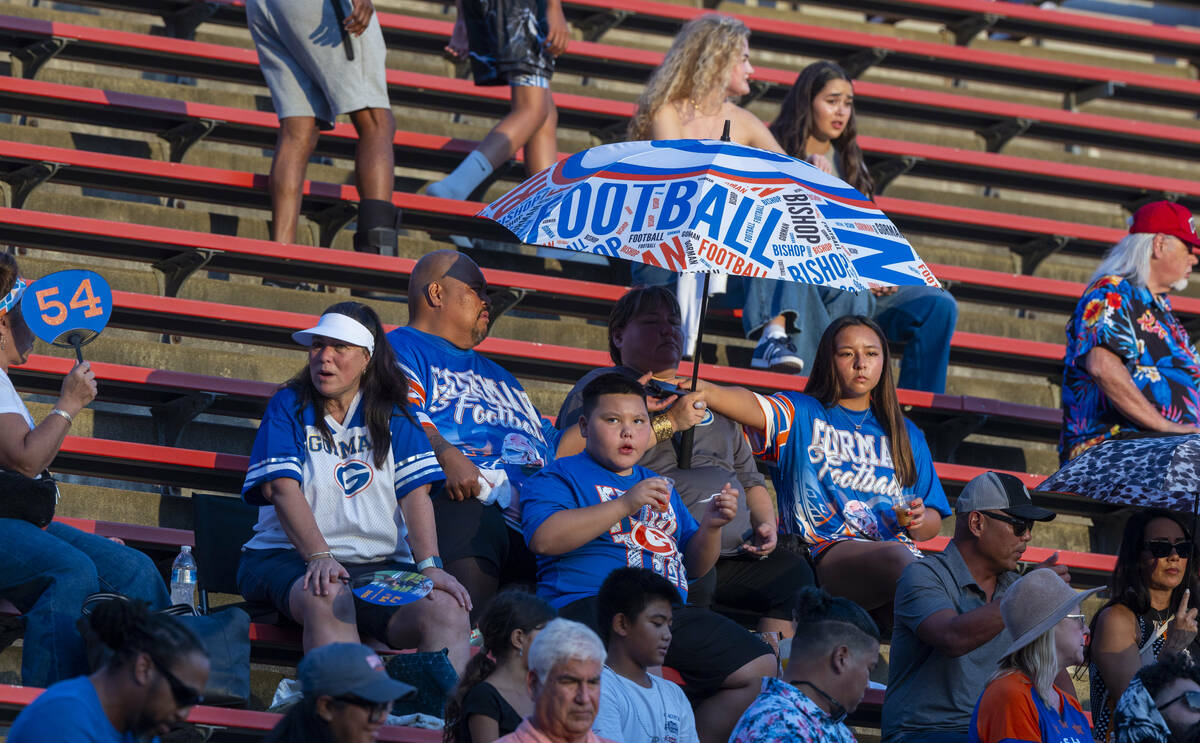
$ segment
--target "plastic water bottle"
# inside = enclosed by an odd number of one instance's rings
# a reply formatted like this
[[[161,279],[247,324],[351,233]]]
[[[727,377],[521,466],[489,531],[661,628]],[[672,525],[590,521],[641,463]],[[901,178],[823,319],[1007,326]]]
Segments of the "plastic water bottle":
[[[170,587],[171,604],[187,604],[195,609],[195,593],[197,581],[196,573],[197,569],[195,560],[190,546],[184,545],[172,564]]]

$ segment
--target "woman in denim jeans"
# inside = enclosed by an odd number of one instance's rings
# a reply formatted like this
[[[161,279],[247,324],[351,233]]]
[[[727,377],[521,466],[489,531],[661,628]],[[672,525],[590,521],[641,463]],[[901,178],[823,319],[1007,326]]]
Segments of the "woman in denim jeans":
[[[759,337],[752,359],[752,367],[795,373],[812,366],[821,334],[833,319],[848,314],[869,316],[882,326],[889,340],[906,343],[897,383],[898,387],[944,393],[951,339],[957,320],[957,305],[951,293],[935,287],[911,286],[880,288],[858,294],[825,287],[770,279],[746,280],[746,296],[743,312],[743,328],[748,338]],[[874,196],[874,182],[865,165],[857,137],[852,80],[838,64],[821,60],[802,70],[769,129],[787,153],[841,179],[870,198]]]
[[[75,627],[85,596],[102,590],[149,602],[151,610],[165,607],[168,601],[166,586],[149,557],[122,544],[55,522],[43,529],[18,518],[0,518],[0,597],[8,600],[24,613],[25,633],[22,660],[22,684],[43,687],[88,672],[83,641]],[[74,417],[96,396],[96,381],[87,361],[76,365],[64,380],[53,411],[36,425],[8,377],[8,367],[26,362],[33,346],[33,335],[20,314],[20,299],[28,283],[19,277],[17,262],[11,255],[0,253],[0,469],[38,478],[57,455]]]

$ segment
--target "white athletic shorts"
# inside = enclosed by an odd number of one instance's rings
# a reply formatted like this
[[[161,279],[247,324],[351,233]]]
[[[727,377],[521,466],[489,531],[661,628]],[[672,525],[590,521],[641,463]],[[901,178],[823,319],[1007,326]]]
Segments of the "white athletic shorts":
[[[289,117],[316,117],[320,129],[330,129],[337,115],[368,108],[391,108],[386,83],[386,49],[377,16],[373,14],[368,26],[361,36],[348,35],[354,54],[354,60],[347,60],[342,35],[333,3],[340,2],[346,17],[352,12],[351,0],[246,0],[248,23],[277,116],[281,119]]]

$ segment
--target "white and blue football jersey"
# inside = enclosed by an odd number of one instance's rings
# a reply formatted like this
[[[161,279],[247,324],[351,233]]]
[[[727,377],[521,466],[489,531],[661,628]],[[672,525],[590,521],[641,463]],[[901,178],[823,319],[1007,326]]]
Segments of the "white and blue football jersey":
[[[261,485],[281,477],[297,480],[314,514],[317,525],[336,559],[356,563],[391,559],[405,561],[412,559],[406,529],[398,501],[417,488],[445,479],[423,430],[396,409],[391,419],[391,447],[383,468],[375,468],[373,450],[361,405],[361,392],[355,398],[342,424],[325,417],[333,439],[324,439],[315,424],[315,412],[311,405],[299,412],[296,392],[286,387],[272,397],[258,429],[242,494],[245,502],[262,506],[255,535],[245,546],[254,549],[294,548],[272,508],[261,495]]]

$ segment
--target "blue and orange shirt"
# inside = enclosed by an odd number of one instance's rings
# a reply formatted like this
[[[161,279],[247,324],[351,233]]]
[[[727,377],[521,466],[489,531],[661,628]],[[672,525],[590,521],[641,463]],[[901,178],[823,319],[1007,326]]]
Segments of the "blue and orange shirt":
[[[1023,674],[1013,672],[989,683],[976,706],[969,730],[969,743],[1094,743],[1089,723],[1078,701],[1055,687],[1062,713],[1049,708],[1035,691],[1029,678]]]
[[[910,501],[916,497],[946,518],[951,512],[922,432],[910,421],[904,420],[918,477],[912,486],[901,486],[895,475],[890,439],[871,410],[853,412],[837,404],[827,408],[817,400],[803,393],[784,391],[768,397],[756,395],[768,424],[760,442],[752,437],[756,455],[774,463],[772,474],[776,490],[782,531],[802,537],[815,557],[835,541],[846,539],[895,540],[905,542],[916,551],[904,529],[898,525],[892,499],[898,494]]]
[[[1200,356],[1184,328],[1173,314],[1167,295],[1153,295],[1147,287],[1136,287],[1121,276],[1111,275],[1098,278],[1085,291],[1066,327],[1067,340],[1062,390],[1064,421],[1059,443],[1060,461],[1065,462],[1090,447],[1112,437],[1123,430],[1137,430],[1136,426],[1115,407],[1084,368],[1085,358],[1094,347],[1105,348],[1121,359],[1138,389],[1163,417],[1176,423],[1200,424]]]

